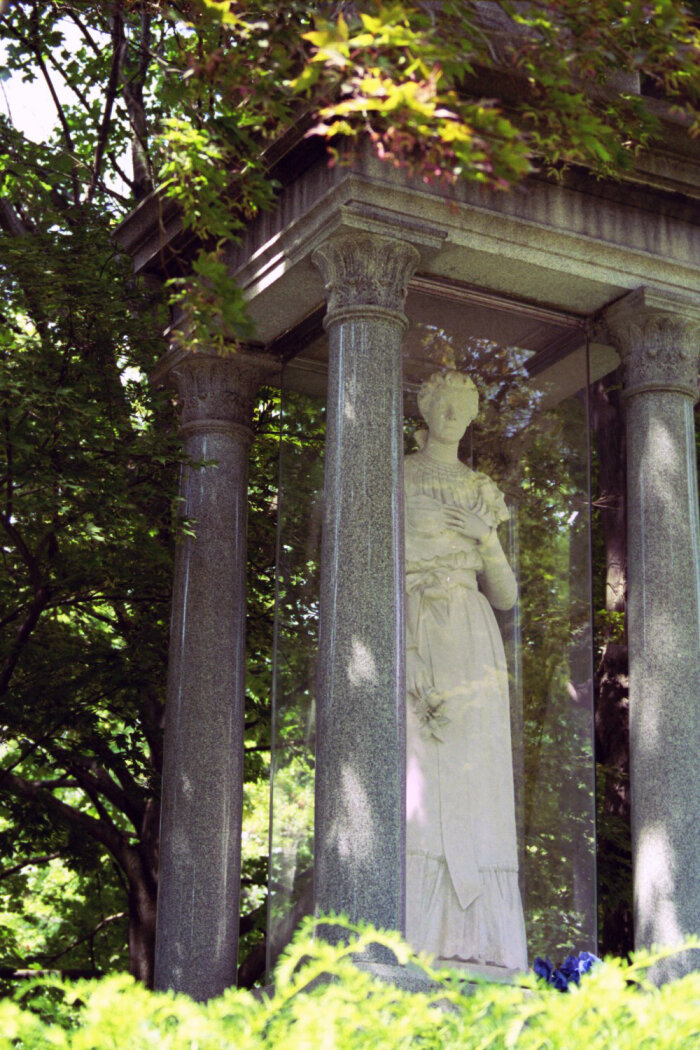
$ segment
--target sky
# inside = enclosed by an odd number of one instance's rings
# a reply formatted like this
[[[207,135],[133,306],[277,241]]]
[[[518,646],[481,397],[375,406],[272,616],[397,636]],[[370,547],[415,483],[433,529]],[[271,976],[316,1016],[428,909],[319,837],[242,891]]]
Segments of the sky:
[[[37,80],[31,83],[23,82],[20,77],[15,76],[9,80],[0,82],[0,112],[9,117],[12,123],[28,137],[38,142],[46,140],[56,123],[56,111],[51,97],[43,80]],[[0,66],[4,65],[4,55],[0,45]]]
[[[25,82],[19,74],[15,74],[6,80],[0,80],[0,112],[11,119],[12,123],[29,138],[38,142],[46,139],[57,122],[56,109],[43,77],[38,73],[37,79],[31,82]],[[60,24],[66,38],[64,47],[70,50],[78,46],[81,31],[72,23],[66,20]],[[60,76],[51,79],[61,102],[69,101],[72,93],[62,84]],[[5,46],[0,39],[0,78],[5,67]]]
[[[4,80],[6,53],[5,46],[0,38],[0,113],[10,118],[12,124],[28,138],[36,142],[45,142],[59,123],[55,105],[45,81],[38,69],[35,81],[24,81],[21,74],[15,73]],[[72,21],[64,19],[59,24],[65,37],[60,49],[76,50],[82,42],[80,31]],[[58,75],[51,72],[52,83],[60,102],[64,104],[75,102],[75,96]],[[123,167],[130,169],[130,152],[127,148],[121,160]],[[126,190],[120,178],[109,183],[119,192]]]

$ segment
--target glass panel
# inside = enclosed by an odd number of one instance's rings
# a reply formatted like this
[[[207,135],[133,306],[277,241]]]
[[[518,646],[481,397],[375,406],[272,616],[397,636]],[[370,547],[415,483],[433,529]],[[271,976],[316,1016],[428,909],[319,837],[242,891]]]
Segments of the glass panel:
[[[626,445],[622,371],[620,367],[599,378],[600,370],[593,375],[590,392],[592,446],[594,577],[595,644],[597,674],[596,716],[598,884],[600,896],[599,919],[599,945],[601,954],[625,955],[633,949],[632,859],[631,850],[628,716],[629,673],[625,615],[627,585],[626,518]],[[604,347],[591,347],[592,365],[602,356]]]
[[[553,324],[461,303],[459,311],[422,291],[410,297],[407,310],[413,321],[405,346],[407,437],[407,665],[408,711],[407,933],[414,946],[493,974],[525,968],[538,953],[558,960],[574,950],[596,950],[594,771],[593,756],[586,351],[577,325]],[[489,330],[528,340],[526,345],[503,345],[486,336]],[[480,395],[478,414],[460,441],[473,409],[470,379]]]
[[[292,385],[306,387],[306,393],[290,388],[290,370],[283,375],[282,394],[279,485],[277,577],[273,685],[272,773],[270,839],[270,900],[268,916],[268,972],[274,965],[278,953],[288,942],[300,919],[311,909],[313,850],[314,787],[314,701],[313,690],[318,633],[318,599],[323,477],[323,448],[325,429],[325,401],[314,391],[326,388],[324,375],[317,383],[311,374],[302,385],[291,376]]]
[[[591,695],[592,663],[588,472],[587,355],[580,323],[434,281],[414,280],[406,307],[411,322],[404,351],[407,472],[407,572],[409,766],[409,932],[417,946],[498,974],[526,967],[538,953],[558,961],[569,952],[596,948],[594,773]],[[326,344],[322,337],[286,366],[282,417],[274,713],[269,958],[271,962],[310,905],[313,846],[313,691],[317,630]],[[426,428],[417,403],[422,382],[447,370],[471,377],[480,397],[479,414],[455,447],[453,463],[417,466],[431,453],[430,444],[418,452],[417,432]],[[486,541],[497,572],[484,573],[482,545],[468,532],[483,532],[486,525],[497,533]]]

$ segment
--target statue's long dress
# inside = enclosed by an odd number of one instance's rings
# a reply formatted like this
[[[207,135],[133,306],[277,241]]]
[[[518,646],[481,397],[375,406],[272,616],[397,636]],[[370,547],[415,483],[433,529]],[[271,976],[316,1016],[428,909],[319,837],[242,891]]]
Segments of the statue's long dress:
[[[491,607],[508,609],[516,602],[516,582],[500,549],[486,555],[479,544],[444,524],[441,504],[454,504],[473,509],[481,498],[481,517],[491,526],[509,517],[502,495],[490,479],[460,464],[442,465],[421,451],[406,458],[407,702],[407,938],[414,947],[442,957],[518,969],[528,968],[524,921],[519,889],[507,671],[502,639]]]

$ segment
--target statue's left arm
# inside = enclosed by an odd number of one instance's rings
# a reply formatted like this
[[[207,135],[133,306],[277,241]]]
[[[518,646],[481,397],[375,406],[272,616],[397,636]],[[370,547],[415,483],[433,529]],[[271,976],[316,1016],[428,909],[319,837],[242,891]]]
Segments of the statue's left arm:
[[[479,549],[485,566],[480,574],[480,582],[482,591],[494,609],[505,610],[512,608],[517,599],[517,583],[513,572],[504,553],[494,526],[483,540],[479,542]]]
[[[497,530],[499,524],[508,520],[510,516],[503,493],[487,475],[479,475],[481,486],[481,512],[490,527],[487,534],[479,538],[479,548],[483,559],[484,567],[479,577],[481,589],[493,608],[500,610],[508,610],[515,605],[517,598],[517,584],[515,576],[501,546]]]

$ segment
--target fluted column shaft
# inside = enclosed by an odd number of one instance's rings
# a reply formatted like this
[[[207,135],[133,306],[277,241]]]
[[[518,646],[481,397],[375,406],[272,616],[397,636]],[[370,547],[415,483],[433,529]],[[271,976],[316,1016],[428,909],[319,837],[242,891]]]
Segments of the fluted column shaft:
[[[628,628],[630,675],[630,750],[634,888],[635,940],[637,947],[679,943],[687,933],[700,933],[700,777],[700,535],[693,406],[697,396],[698,342],[699,324],[673,303],[645,289],[631,294],[607,311],[606,320],[624,361],[628,460]],[[670,979],[700,965],[700,953],[684,953],[657,967],[656,979]]]
[[[340,911],[383,927],[403,929],[405,904],[405,774],[403,461],[401,341],[407,322],[402,310],[407,284],[420,255],[409,243],[357,232],[337,236],[317,249],[312,259],[322,273],[328,296],[329,363],[318,671],[315,866],[315,904],[317,912]]]
[[[236,983],[238,939],[244,726],[246,533],[248,454],[253,403],[261,373],[259,360],[239,353],[227,359],[194,353],[183,357],[169,370],[169,380],[177,385],[185,453],[191,464],[183,468],[181,483],[182,512],[192,531],[178,546],[175,565],[165,729],[155,981],[156,988],[180,991],[204,1001]]]

